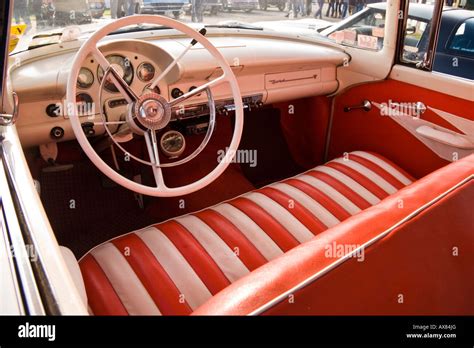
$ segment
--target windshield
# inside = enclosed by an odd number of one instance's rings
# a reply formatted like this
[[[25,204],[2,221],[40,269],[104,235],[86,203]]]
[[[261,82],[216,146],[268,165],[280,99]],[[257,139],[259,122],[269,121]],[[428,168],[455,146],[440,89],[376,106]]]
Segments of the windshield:
[[[153,14],[167,16],[186,23],[200,23],[214,27],[235,28],[250,30],[264,30],[305,35],[319,35],[319,32],[348,16],[364,8],[366,2],[342,0],[273,0],[15,0],[13,22],[15,39],[24,43],[16,48],[15,52],[57,43],[61,40],[77,38],[79,35],[93,32],[99,27],[118,18],[135,14]],[[124,29],[131,31],[147,30],[148,27],[136,27]],[[67,35],[63,36],[66,28]]]

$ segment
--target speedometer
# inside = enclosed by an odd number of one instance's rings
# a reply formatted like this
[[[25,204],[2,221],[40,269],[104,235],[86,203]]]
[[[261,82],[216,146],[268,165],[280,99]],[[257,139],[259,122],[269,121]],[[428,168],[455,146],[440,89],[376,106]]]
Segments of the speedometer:
[[[106,57],[106,58],[111,65],[115,70],[124,80],[129,86],[133,80],[134,72],[133,67],[129,59],[119,55],[110,55]],[[111,92],[118,92],[117,88],[116,88],[111,79],[109,74],[104,84],[105,89]],[[102,81],[104,74],[103,70],[99,65],[97,75],[100,83]]]

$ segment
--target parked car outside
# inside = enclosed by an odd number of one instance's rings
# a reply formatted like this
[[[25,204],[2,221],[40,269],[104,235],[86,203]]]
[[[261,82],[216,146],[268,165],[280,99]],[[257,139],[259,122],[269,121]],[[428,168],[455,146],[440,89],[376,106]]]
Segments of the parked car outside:
[[[258,9],[259,5],[259,1],[257,0],[223,0],[223,8],[228,11],[237,10],[241,10],[246,12],[249,13],[254,10]]]
[[[68,0],[54,0],[50,5],[51,8],[54,9],[54,25],[58,26],[77,25],[91,23],[92,17],[88,2],[87,0],[77,0],[72,2]]]
[[[260,9],[266,11],[269,6],[273,6],[277,7],[280,11],[284,11],[284,10],[286,6],[286,0],[259,0]]]
[[[102,17],[104,13],[105,9],[105,1],[103,0],[89,0],[89,7],[92,17],[98,19]]]
[[[204,2],[203,11],[208,12],[212,15],[217,15],[219,11],[221,11],[223,7],[222,1],[220,0],[205,0]]]
[[[215,16],[216,15],[223,9],[223,5],[221,0],[205,0],[202,5],[202,13],[206,12],[210,14]],[[188,15],[192,15],[192,4],[190,1],[190,3],[184,6],[185,13]]]
[[[139,14],[149,14],[170,15],[174,16],[177,20],[180,16],[184,11],[184,6],[189,4],[189,0],[141,0],[139,4]]]
[[[474,80],[474,11],[451,7],[445,7],[443,10],[433,70],[439,72]],[[374,35],[374,29],[379,32],[375,49],[381,49],[383,44],[383,25],[385,21],[386,3],[376,3],[369,5],[363,10],[341,22],[321,31],[322,34],[346,44],[358,44],[357,35]],[[433,10],[433,5],[425,4],[410,3],[406,32],[403,59],[407,61],[418,62],[422,60],[427,48]],[[350,31],[355,34],[347,40],[349,35],[339,35]]]

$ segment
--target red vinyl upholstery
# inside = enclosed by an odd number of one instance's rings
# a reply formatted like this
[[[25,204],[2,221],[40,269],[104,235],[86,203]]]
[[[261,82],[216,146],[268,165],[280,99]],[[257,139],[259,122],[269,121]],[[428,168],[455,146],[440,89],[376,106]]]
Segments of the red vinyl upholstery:
[[[474,154],[438,170],[419,180],[379,203],[316,236],[310,241],[302,244],[229,286],[192,313],[198,315],[246,315],[250,314],[283,315],[474,315],[474,309],[474,232],[473,204],[474,198]],[[341,254],[328,253],[328,246],[335,250],[334,246],[355,246],[363,249],[359,255],[345,251]]]
[[[91,312],[98,315],[116,314],[121,315],[134,314],[179,315],[190,314],[222,290],[271,261],[279,258],[302,243],[306,243],[322,232],[339,224],[348,218],[374,205],[408,185],[415,179],[385,158],[373,153],[356,151],[292,178],[265,187],[198,212],[180,217],[121,236],[98,246],[83,257],[80,262]]]

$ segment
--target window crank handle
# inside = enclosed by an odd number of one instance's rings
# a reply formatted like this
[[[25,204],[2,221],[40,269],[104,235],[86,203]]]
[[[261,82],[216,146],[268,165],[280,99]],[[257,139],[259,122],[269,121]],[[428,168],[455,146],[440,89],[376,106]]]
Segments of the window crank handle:
[[[344,107],[344,112],[349,112],[356,109],[362,109],[365,111],[370,111],[372,106],[371,102],[368,100],[363,100],[362,104],[353,106],[348,106]]]

